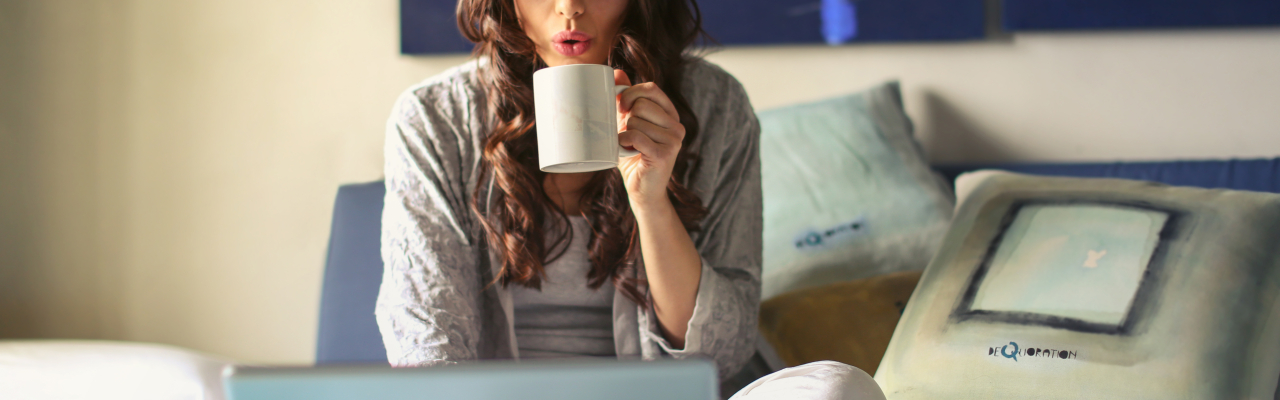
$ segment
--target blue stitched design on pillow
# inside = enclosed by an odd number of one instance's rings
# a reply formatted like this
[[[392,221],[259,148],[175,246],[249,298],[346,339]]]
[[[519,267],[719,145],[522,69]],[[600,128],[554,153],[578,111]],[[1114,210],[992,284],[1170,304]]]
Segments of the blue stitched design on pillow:
[[[848,221],[820,230],[808,229],[796,235],[793,241],[794,247],[799,250],[814,250],[823,249],[829,246],[847,242],[857,237],[865,235],[867,231],[867,225],[865,216],[861,216],[853,220]]]

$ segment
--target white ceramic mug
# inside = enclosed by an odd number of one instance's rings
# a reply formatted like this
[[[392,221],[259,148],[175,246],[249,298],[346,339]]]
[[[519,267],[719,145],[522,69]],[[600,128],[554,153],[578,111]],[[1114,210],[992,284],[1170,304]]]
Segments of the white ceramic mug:
[[[541,69],[534,73],[534,90],[536,129],[539,151],[539,166],[542,171],[552,173],[567,173],[595,171],[617,167],[619,156],[631,156],[639,153],[619,147],[618,136],[616,96],[630,86],[615,85],[613,69],[607,65],[589,64],[575,64]]]

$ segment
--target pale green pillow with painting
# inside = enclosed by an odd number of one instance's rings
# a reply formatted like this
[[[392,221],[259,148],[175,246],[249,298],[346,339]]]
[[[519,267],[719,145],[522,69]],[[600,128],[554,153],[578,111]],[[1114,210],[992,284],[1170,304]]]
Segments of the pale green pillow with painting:
[[[889,82],[859,93],[760,112],[762,181],[764,193],[764,234],[763,299],[799,289],[900,271],[923,269],[938,246],[951,215],[952,203],[948,185],[938,179],[925,161],[912,133],[912,125],[904,111],[897,82]]]
[[[1035,398],[1040,399],[1273,399],[1280,389],[1280,194],[1180,187],[1131,180],[1048,177],[985,171],[962,175],[955,184],[961,201],[946,238],[909,300],[875,376],[889,400]]]

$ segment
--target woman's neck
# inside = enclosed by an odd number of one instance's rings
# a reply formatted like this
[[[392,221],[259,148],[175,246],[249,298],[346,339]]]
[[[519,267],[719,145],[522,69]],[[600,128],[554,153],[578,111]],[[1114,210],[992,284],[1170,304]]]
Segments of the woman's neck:
[[[568,215],[580,215],[581,211],[579,205],[581,197],[587,185],[594,176],[595,172],[586,172],[582,173],[555,173],[547,174],[543,184],[543,188],[548,197]]]

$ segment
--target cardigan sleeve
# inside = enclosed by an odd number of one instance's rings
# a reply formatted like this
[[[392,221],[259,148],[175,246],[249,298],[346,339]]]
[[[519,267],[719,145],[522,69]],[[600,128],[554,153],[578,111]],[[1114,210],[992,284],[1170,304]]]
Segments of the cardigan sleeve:
[[[701,160],[705,168],[717,166],[712,181],[697,186],[710,188],[710,197],[702,199],[709,209],[695,238],[702,264],[701,278],[683,349],[675,349],[663,338],[655,315],[642,310],[642,336],[656,345],[665,353],[675,358],[699,357],[715,360],[722,378],[736,374],[755,352],[761,282],[763,214],[760,164],[758,147],[760,130],[755,114],[741,85],[726,74],[720,72],[725,80],[716,96],[718,108],[701,116],[704,138],[703,155],[714,154],[719,158]],[[708,147],[719,147],[714,152]]]
[[[469,157],[466,130],[467,102],[452,100],[446,84],[409,89],[398,99],[387,124],[384,150],[386,195],[382,217],[381,245],[384,273],[374,313],[392,366],[423,366],[477,359],[481,325],[481,281],[476,240],[468,234],[473,219],[469,212],[465,159]]]

